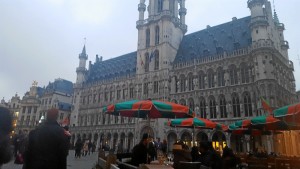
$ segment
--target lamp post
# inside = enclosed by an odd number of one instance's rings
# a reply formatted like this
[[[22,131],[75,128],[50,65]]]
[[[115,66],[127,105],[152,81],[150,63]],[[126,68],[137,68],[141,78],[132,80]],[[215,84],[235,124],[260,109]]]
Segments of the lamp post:
[[[39,121],[39,124],[43,123],[45,119],[44,115],[43,117],[42,115]]]

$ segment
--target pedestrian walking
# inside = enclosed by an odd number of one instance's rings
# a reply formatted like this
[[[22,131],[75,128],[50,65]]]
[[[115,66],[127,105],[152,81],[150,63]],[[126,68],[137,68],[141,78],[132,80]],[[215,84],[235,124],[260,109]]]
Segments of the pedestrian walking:
[[[81,152],[83,145],[83,144],[80,138],[78,138],[75,144],[75,158],[80,158],[81,156]]]
[[[91,150],[92,152],[92,147],[93,145],[91,141],[89,139],[88,144],[88,155],[90,155]]]
[[[66,157],[68,152],[68,148],[65,133],[64,135],[64,130],[56,121],[59,113],[57,109],[53,108],[47,111],[46,120],[44,123],[33,130],[29,133],[28,147],[27,148],[25,154],[23,169],[66,169]]]
[[[83,147],[83,156],[86,156],[88,152],[88,141],[85,141]]]

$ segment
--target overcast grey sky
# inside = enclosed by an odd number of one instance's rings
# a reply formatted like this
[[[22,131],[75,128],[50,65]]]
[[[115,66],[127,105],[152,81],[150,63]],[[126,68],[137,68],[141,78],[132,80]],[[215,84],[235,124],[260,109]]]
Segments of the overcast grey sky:
[[[137,49],[137,32],[135,24],[138,18],[137,6],[140,0],[0,0],[0,86],[0,98],[5,97],[6,101],[12,97],[16,92],[22,96],[28,90],[35,79],[40,87],[46,86],[50,81],[52,82],[57,78],[63,78],[75,82],[76,76],[76,68],[79,62],[78,55],[81,51],[86,37],[86,47],[89,59],[94,62],[96,53],[103,57],[104,60],[134,51]],[[186,22],[188,26],[188,34],[200,30],[205,29],[207,25],[214,26],[230,21],[232,17],[242,18],[251,14],[247,6],[247,0],[186,0],[186,5],[187,11]],[[299,21],[300,11],[300,0],[275,0],[276,9],[280,20],[286,26],[285,37],[290,44],[289,57],[294,62],[297,91],[300,89],[300,60],[298,60],[300,40],[300,25]]]

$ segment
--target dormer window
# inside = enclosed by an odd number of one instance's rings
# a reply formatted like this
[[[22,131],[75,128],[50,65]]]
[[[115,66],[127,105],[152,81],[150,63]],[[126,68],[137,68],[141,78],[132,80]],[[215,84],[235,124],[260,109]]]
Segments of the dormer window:
[[[221,54],[224,53],[224,49],[222,47],[218,47],[216,48],[217,54]]]
[[[234,49],[236,50],[240,48],[240,43],[239,42],[235,42],[234,45]]]
[[[204,51],[203,49],[203,54],[204,56],[208,56],[209,54],[209,50],[205,49]]]

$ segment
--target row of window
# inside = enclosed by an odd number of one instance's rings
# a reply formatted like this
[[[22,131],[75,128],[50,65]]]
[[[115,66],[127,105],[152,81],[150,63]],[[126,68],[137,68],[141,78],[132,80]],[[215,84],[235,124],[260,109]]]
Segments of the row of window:
[[[31,113],[36,113],[37,112],[37,108],[39,107],[36,106],[23,106],[22,109],[22,113],[26,113],[30,114]]]
[[[155,45],[158,45],[160,42],[160,30],[159,26],[156,26],[155,29]],[[147,29],[146,30],[146,48],[150,47],[150,42],[151,32],[149,28]]]
[[[199,107],[195,108],[194,98],[193,100],[192,98],[188,99],[188,104],[186,104],[186,100],[183,99],[179,101],[179,104],[186,105],[187,105],[193,110],[202,118],[207,118],[208,116],[207,115],[209,114],[209,118],[218,118],[217,114],[220,114],[219,118],[228,118],[228,112],[232,112],[234,118],[235,117],[241,117],[241,111],[242,113],[241,107],[241,103],[242,105],[243,103],[243,113],[244,111],[246,117],[251,116],[253,116],[252,107],[251,97],[248,91],[243,94],[243,99],[242,104],[240,101],[239,97],[236,93],[232,94],[231,101],[226,101],[225,96],[221,95],[217,101],[213,96],[210,96],[207,104],[203,97],[201,97],[199,103]],[[219,112],[217,112],[217,108],[219,105]],[[177,100],[173,100],[173,102],[177,103]],[[228,109],[225,107],[228,106]]]
[[[129,118],[116,116],[110,115],[101,115],[103,116],[97,115],[93,115],[88,117],[88,115],[83,116],[79,117],[79,123],[78,121],[79,126],[95,125],[102,124],[129,124],[134,122],[133,118]]]
[[[109,91],[102,93],[97,93],[86,96],[82,96],[82,104],[85,105],[85,104],[98,103],[105,101],[105,102],[110,101],[110,102],[114,100],[114,97],[117,101],[118,100],[124,99],[123,100],[127,99],[128,89],[126,88],[124,89],[117,89],[115,94],[115,91]],[[129,89],[129,99],[133,99],[134,97],[134,89],[135,88],[131,87]]]
[[[239,83],[238,73],[238,69],[234,66],[232,66],[228,71],[228,75],[229,75],[228,79],[225,79],[225,72],[222,68],[218,68],[216,73],[211,69],[208,70],[206,75],[203,71],[199,72],[198,77],[195,77],[191,72],[186,78],[185,75],[180,75],[178,80],[177,76],[176,79],[176,92],[183,92],[187,90],[190,91],[195,89],[195,85],[198,85],[199,90],[200,89],[205,89],[206,87],[206,83],[207,81],[207,86],[208,88],[212,88],[217,87],[215,86],[221,87],[226,85],[225,80],[228,80],[229,85],[235,85]],[[250,70],[249,72],[249,67],[245,66],[240,68],[240,73],[241,83],[248,83],[250,82],[250,78],[252,75]]]

